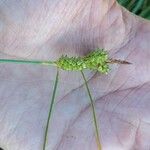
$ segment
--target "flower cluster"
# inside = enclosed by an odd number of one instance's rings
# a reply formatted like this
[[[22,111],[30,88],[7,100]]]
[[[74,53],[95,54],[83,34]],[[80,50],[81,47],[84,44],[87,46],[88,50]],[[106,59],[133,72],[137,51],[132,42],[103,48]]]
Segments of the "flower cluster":
[[[109,66],[107,62],[108,62],[108,53],[102,49],[96,49],[96,50],[91,52],[87,55],[83,57],[72,57],[64,56],[60,57],[56,62],[55,60],[55,64],[58,65],[56,66],[64,70],[73,70],[80,71],[84,69],[97,70],[102,73],[108,73],[109,69]]]
[[[87,68],[85,63],[81,57],[74,57],[62,56],[55,62],[57,66],[58,67],[64,70],[84,70],[82,69]]]

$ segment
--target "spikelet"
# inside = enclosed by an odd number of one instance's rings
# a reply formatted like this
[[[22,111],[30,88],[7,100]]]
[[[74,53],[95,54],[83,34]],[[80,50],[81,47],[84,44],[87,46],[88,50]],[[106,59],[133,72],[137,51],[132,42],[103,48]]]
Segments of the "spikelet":
[[[56,62],[55,60],[55,64],[56,64],[58,68],[60,68],[64,70],[71,70],[80,71],[84,69],[95,70],[99,71],[99,72],[107,74],[109,70],[109,66],[107,62],[108,62],[108,53],[102,49],[96,49],[96,50],[91,52],[87,55],[83,57],[75,57],[61,56]]]

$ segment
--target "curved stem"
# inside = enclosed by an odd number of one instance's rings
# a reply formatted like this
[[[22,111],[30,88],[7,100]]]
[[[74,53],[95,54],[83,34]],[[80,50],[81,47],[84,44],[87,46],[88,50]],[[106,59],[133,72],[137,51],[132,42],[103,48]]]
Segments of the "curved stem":
[[[53,93],[52,98],[50,105],[48,116],[47,121],[45,132],[44,138],[43,149],[44,150],[46,149],[47,139],[49,124],[52,113],[52,111],[55,99],[56,91],[58,83],[59,72],[57,68],[57,72],[55,81]]]
[[[96,132],[96,139],[98,147],[98,150],[101,150],[102,149],[101,146],[99,133],[98,126],[97,122],[95,109],[93,101],[92,96],[89,89],[87,82],[87,81],[83,72],[82,70],[81,72],[82,76],[85,82],[86,87],[90,100],[91,105],[92,107],[92,111],[94,123],[95,128]]]

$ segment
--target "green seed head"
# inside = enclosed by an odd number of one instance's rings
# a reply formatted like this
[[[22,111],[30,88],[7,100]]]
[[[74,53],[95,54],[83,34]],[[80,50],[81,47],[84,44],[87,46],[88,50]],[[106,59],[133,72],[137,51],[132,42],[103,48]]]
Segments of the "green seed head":
[[[108,62],[108,53],[102,49],[96,49],[96,50],[91,52],[87,55],[83,57],[75,57],[61,56],[55,63],[57,66],[58,67],[64,70],[75,70],[77,71],[85,69],[96,70],[97,70],[102,73],[106,73],[106,75],[109,71],[109,66],[107,62]]]

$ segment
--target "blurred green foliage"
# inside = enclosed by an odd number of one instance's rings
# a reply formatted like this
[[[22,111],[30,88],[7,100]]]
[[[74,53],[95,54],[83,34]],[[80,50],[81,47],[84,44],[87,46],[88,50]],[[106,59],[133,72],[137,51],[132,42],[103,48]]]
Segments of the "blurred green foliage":
[[[119,3],[130,11],[137,15],[141,16],[142,17],[150,20],[150,0],[117,0]]]

